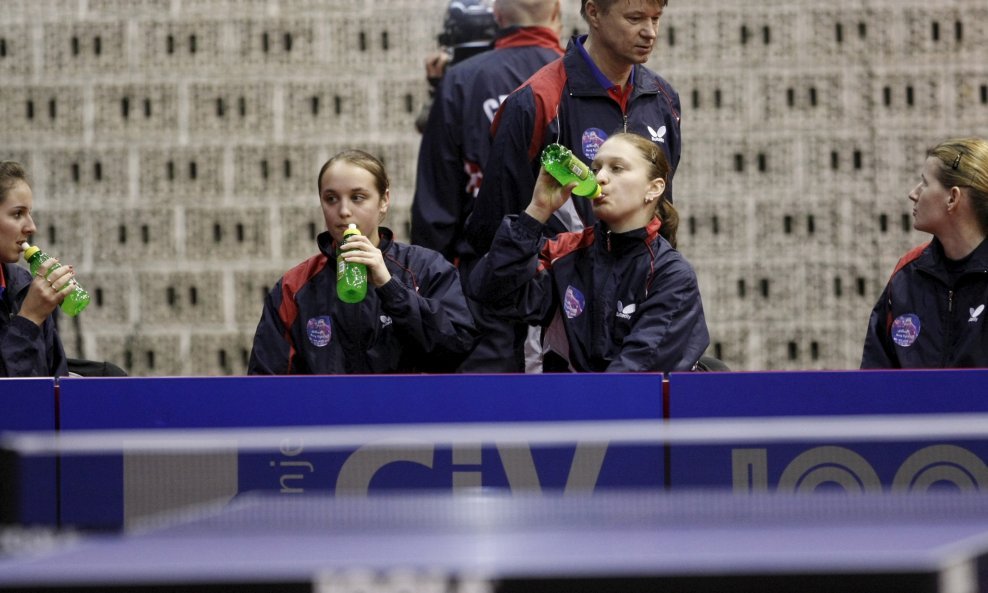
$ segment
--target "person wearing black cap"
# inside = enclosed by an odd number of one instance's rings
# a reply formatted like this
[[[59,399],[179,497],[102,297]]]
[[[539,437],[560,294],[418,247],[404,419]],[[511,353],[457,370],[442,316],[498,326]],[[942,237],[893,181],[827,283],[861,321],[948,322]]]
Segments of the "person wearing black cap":
[[[425,60],[426,78],[430,86],[429,97],[423,105],[415,121],[416,130],[424,134],[437,89],[448,68],[473,56],[491,49],[498,26],[495,19],[491,0],[451,0],[445,15],[442,32],[438,36],[439,49],[428,54]]]

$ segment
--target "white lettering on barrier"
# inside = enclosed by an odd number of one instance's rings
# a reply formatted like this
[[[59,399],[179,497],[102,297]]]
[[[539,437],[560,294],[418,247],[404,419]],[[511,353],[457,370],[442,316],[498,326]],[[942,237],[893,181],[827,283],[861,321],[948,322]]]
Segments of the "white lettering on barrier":
[[[403,443],[402,448],[380,443],[366,445],[358,449],[346,459],[337,478],[336,493],[341,494],[367,496],[373,477],[388,464],[400,462],[414,463],[432,470],[434,462],[435,444],[423,443]],[[607,444],[593,443],[577,443],[563,494],[593,491],[596,484],[607,450]],[[540,493],[542,488],[530,447],[513,445],[497,445],[497,449],[511,492],[525,491]],[[453,461],[455,465],[480,465],[482,449],[478,446],[459,446],[453,448]],[[470,471],[452,471],[453,491],[482,486],[482,474],[475,469]]]
[[[988,487],[988,467],[977,455],[966,449],[952,445],[936,445],[921,449],[907,458],[895,475],[892,485],[894,489],[914,491],[925,491],[938,482],[949,482],[957,485],[960,490],[979,490]]]
[[[415,463],[430,469],[433,467],[434,453],[434,443],[401,441],[401,447],[378,443],[363,446],[349,455],[341,468],[336,482],[336,494],[367,496],[371,480],[380,469],[392,463],[401,462]],[[391,444],[398,445],[397,441]]]
[[[780,492],[811,492],[823,484],[837,485],[849,493],[879,492],[883,489],[880,478],[870,463],[858,453],[844,447],[822,446],[805,451],[792,460],[783,470],[776,488]],[[975,490],[988,489],[988,467],[980,457],[968,450],[954,445],[934,445],[920,449],[908,457],[898,469],[891,483],[891,489],[898,491],[924,492],[937,483],[949,483],[961,490]],[[768,454],[765,448],[740,448],[732,450],[732,479],[734,492],[763,492],[768,490]]]
[[[300,483],[304,480],[306,474],[296,473],[284,473],[279,476],[279,484],[280,488],[279,493],[284,494],[300,494],[305,492],[304,486],[298,485],[292,486],[289,482],[293,480]],[[291,460],[271,461],[269,466],[281,468],[301,468],[306,469],[310,475],[314,470],[314,466],[311,462],[293,459]],[[291,458],[296,457],[301,454],[304,448],[301,441],[294,445],[291,439],[286,438],[280,443],[279,451],[283,456]],[[298,471],[297,469],[291,471]]]

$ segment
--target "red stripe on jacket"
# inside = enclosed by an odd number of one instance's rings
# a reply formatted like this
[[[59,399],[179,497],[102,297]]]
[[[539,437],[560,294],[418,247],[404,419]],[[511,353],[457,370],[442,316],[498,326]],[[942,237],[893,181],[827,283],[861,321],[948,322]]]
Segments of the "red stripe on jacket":
[[[908,264],[918,259],[926,248],[931,244],[927,243],[913,248],[908,252],[899,260],[890,276],[888,283],[890,285],[895,275]],[[890,334],[893,321],[891,297],[891,289],[889,295],[888,309],[886,321],[886,331]]]
[[[551,120],[556,118],[558,109],[562,96],[562,90],[567,82],[567,77],[562,57],[546,65],[518,88],[515,92],[521,92],[530,86],[535,102],[535,118],[533,132],[528,151],[529,160],[535,160],[541,149],[546,127]],[[491,131],[492,138],[496,133],[500,122],[502,111],[499,109],[492,124]]]
[[[579,231],[560,233],[545,243],[540,251],[537,271],[541,271],[551,269],[554,262],[559,258],[592,245],[595,240],[594,228],[590,227]]]
[[[298,308],[294,295],[314,277],[325,268],[329,261],[325,255],[319,254],[308,259],[288,271],[282,278],[282,299],[279,307],[278,314],[285,328],[285,333],[283,337],[290,347],[288,367],[285,372],[290,372],[292,361],[296,352],[291,336],[291,327],[298,316]]]

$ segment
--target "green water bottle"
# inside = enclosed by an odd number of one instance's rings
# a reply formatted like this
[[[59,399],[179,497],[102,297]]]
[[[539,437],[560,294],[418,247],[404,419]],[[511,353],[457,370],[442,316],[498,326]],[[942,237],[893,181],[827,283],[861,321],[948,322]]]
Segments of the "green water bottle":
[[[554,143],[547,146],[541,154],[541,164],[562,186],[575,182],[579,184],[573,189],[572,194],[590,199],[599,197],[601,190],[593,174],[588,167],[567,148],[559,144]]]
[[[367,291],[367,270],[366,265],[357,263],[347,263],[343,258],[342,249],[337,258],[337,294],[341,301],[348,303],[359,303],[365,298]],[[346,243],[347,239],[352,236],[361,234],[356,224],[351,223],[348,228],[344,231],[341,246]]]
[[[60,306],[63,312],[70,316],[76,316],[87,307],[91,300],[90,296],[73,277],[69,283],[74,289],[65,297]],[[35,275],[42,264],[52,258],[50,255],[42,251],[36,246],[27,246],[24,252],[24,258],[29,264],[31,273]],[[62,266],[58,263],[54,263],[48,270],[49,273],[54,270]]]

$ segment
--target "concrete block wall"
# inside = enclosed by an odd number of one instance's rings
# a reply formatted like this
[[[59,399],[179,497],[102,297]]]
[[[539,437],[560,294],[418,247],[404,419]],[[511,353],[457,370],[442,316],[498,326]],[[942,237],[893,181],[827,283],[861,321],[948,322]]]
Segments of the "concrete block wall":
[[[0,157],[23,161],[34,178],[39,244],[76,265],[95,302],[81,317],[61,322],[69,355],[114,361],[134,375],[218,375],[243,373],[264,295],[284,271],[313,253],[322,221],[315,193],[315,176],[323,160],[344,147],[359,146],[383,157],[394,184],[389,226],[406,238],[419,138],[412,123],[427,95],[421,59],[435,46],[447,0],[6,0],[0,15]],[[952,135],[988,135],[988,9],[982,0],[844,0],[823,4],[806,0],[697,0],[669,5],[651,64],[679,89],[683,105],[684,154],[676,182],[681,249],[697,268],[713,341],[711,352],[736,369],[840,369],[857,367],[867,316],[899,255],[928,238],[912,229],[907,197],[928,146]],[[576,0],[563,0],[566,34],[583,31]]]

